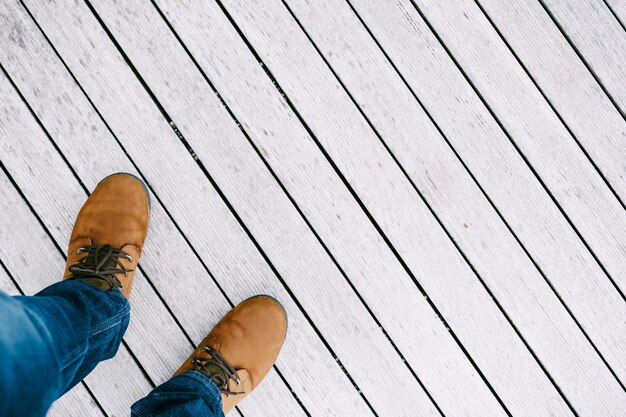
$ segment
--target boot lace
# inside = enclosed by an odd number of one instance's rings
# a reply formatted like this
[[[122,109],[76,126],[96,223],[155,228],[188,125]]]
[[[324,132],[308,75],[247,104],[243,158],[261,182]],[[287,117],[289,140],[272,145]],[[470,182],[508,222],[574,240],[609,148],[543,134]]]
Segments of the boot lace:
[[[227,396],[245,394],[242,392],[233,392],[228,389],[228,381],[232,380],[238,385],[240,385],[241,381],[237,372],[225,359],[217,350],[209,346],[202,346],[201,351],[210,354],[209,358],[205,357],[201,358],[194,355],[192,362],[194,369],[209,377],[217,386],[219,390]]]
[[[132,257],[124,251],[106,244],[102,245],[96,245],[80,247],[76,253],[88,253],[85,257],[72,264],[69,268],[70,276],[68,279],[76,279],[95,278],[103,280],[107,282],[111,288],[122,288],[122,284],[115,274],[121,274],[125,275],[134,270],[125,268],[120,261],[120,257],[132,262]]]

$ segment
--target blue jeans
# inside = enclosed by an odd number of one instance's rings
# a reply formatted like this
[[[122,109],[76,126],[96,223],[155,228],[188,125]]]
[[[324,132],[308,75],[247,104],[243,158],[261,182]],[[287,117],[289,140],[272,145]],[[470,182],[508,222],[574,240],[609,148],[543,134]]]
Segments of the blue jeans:
[[[129,322],[130,306],[119,290],[104,291],[83,281],[63,281],[54,284],[34,296],[9,296],[0,290],[0,417],[10,416],[37,417],[44,416],[53,402],[78,383],[94,369],[99,362],[112,358],[116,353]],[[171,379],[153,390],[150,394],[133,405],[131,415],[139,417],[174,416],[223,417],[221,396],[217,386],[204,375],[195,371],[189,371]]]

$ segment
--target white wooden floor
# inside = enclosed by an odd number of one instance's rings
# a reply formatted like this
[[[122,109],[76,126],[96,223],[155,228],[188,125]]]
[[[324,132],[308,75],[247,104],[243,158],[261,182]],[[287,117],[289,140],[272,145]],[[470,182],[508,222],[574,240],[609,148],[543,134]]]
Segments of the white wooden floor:
[[[53,407],[52,416],[126,416],[131,404],[168,378],[229,307],[256,293],[269,293],[283,301],[290,321],[287,343],[274,369],[257,390],[233,414],[247,416],[626,416],[626,2],[622,0],[273,0],[117,0],[5,0],[0,3],[0,211],[0,281],[5,292],[31,294],[60,279],[73,219],[88,194],[105,175],[121,170],[142,176],[152,191],[151,225],[132,299],[133,319],[117,357],[101,366]]]

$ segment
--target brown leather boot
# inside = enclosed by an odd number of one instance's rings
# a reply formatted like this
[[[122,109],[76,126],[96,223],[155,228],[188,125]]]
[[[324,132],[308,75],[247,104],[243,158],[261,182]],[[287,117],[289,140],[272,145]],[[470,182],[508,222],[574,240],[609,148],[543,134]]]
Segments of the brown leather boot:
[[[149,195],[147,189],[141,180],[130,174],[118,173],[107,177],[100,182],[82,207],[77,217],[70,240],[65,274],[63,279],[81,279],[106,290],[119,287],[127,298],[130,293],[140,255],[147,232],[149,213]]]
[[[218,387],[222,393],[223,411],[225,414],[234,407],[259,384],[273,366],[285,339],[287,327],[287,316],[281,304],[270,296],[260,295],[247,299],[226,314],[174,375],[190,370],[196,370],[209,377]]]

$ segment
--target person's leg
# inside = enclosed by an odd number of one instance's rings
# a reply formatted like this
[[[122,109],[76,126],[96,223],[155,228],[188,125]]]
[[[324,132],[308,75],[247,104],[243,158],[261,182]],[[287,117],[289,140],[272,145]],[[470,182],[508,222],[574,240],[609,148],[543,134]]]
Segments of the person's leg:
[[[115,355],[128,324],[130,311],[129,305],[122,293],[116,289],[105,291],[83,281],[61,281],[32,296],[9,296],[0,292],[0,367],[3,373],[0,379],[0,416],[43,416],[54,401],[84,378],[98,363]]]
[[[72,231],[63,282],[55,284],[33,297],[10,297],[3,293],[0,297],[0,368],[3,373],[0,377],[0,415],[27,417],[43,415],[52,402],[87,375],[100,361],[114,355],[128,324],[129,306],[126,300],[130,293],[140,254],[146,237],[149,215],[149,197],[146,186],[134,176],[122,173],[112,175],[101,181],[80,210]]]
[[[260,383],[272,367],[284,342],[287,329],[287,317],[285,311],[278,301],[268,296],[255,296],[244,301],[226,314],[177,371],[174,377],[155,389],[147,396],[132,406],[132,417],[219,417],[231,410]]]

